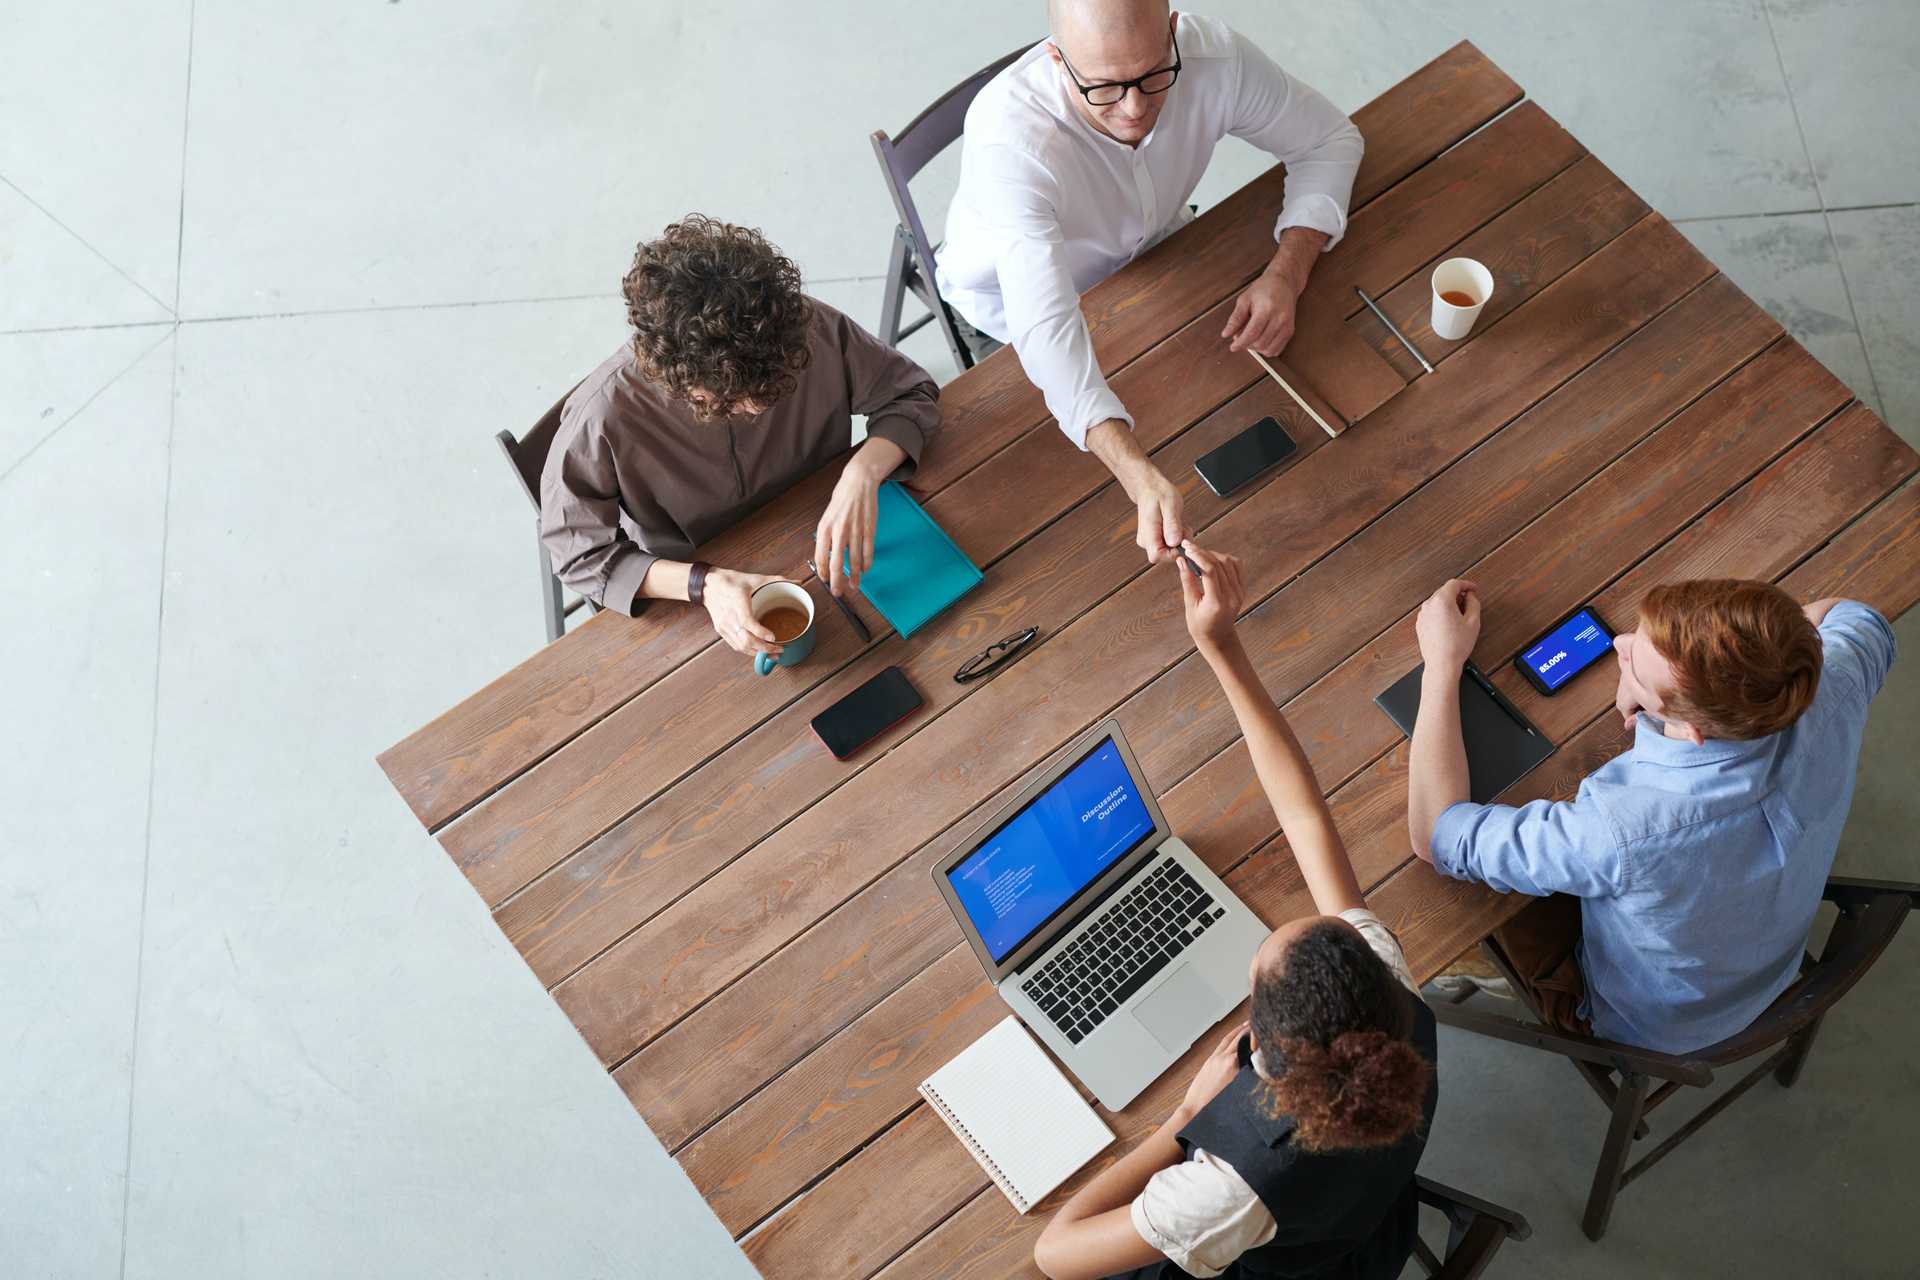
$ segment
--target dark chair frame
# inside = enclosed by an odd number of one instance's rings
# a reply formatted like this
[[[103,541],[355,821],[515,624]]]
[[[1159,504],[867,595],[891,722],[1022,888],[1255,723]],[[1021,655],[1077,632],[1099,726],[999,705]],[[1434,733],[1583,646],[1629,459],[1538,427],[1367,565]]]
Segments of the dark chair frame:
[[[1834,903],[1839,913],[1818,960],[1806,955],[1799,979],[1742,1032],[1688,1054],[1672,1055],[1445,1004],[1434,1004],[1435,1017],[1442,1024],[1567,1057],[1612,1113],[1582,1221],[1584,1233],[1596,1242],[1605,1234],[1617,1194],[1771,1072],[1783,1088],[1796,1083],[1826,1012],[1867,972],[1893,939],[1908,912],[1920,904],[1920,884],[1833,876],[1824,888],[1823,899]],[[1648,1135],[1645,1116],[1684,1087],[1705,1087],[1713,1082],[1714,1071],[1762,1054],[1765,1059],[1631,1166],[1626,1165],[1634,1142]],[[1481,945],[1537,1019],[1541,1015],[1503,950],[1491,937]]]
[[[1524,1241],[1532,1232],[1527,1220],[1515,1211],[1468,1195],[1424,1176],[1415,1175],[1416,1192],[1420,1202],[1441,1212],[1448,1222],[1448,1238],[1444,1256],[1436,1256],[1425,1241],[1416,1236],[1413,1253],[1431,1280],[1477,1280],[1508,1237]]]
[[[871,136],[872,145],[898,217],[887,271],[879,338],[890,347],[931,322],[937,322],[960,369],[969,369],[988,352],[975,350],[961,330],[957,315],[939,294],[935,278],[935,249],[908,188],[910,180],[963,134],[965,114],[982,87],[998,73],[1034,46],[1030,41],[966,78],[940,97],[893,137],[878,129]],[[909,291],[926,306],[928,314],[902,328],[901,315]]]
[[[540,487],[542,471],[560,422],[567,396],[562,396],[526,434],[517,439],[505,429],[496,432],[495,440],[534,509],[536,538],[546,639],[549,644],[564,634],[567,617],[584,606],[596,614],[600,607],[581,596],[565,602],[563,586],[554,571],[550,557],[540,536]]]

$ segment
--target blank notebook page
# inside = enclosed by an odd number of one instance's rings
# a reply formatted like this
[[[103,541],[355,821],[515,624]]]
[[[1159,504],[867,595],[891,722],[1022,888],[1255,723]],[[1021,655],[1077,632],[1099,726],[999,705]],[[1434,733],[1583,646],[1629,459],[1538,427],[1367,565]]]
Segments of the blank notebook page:
[[[1112,1142],[1112,1132],[1013,1015],[1008,1017],[927,1079],[919,1089],[1021,1213],[1025,1213]]]

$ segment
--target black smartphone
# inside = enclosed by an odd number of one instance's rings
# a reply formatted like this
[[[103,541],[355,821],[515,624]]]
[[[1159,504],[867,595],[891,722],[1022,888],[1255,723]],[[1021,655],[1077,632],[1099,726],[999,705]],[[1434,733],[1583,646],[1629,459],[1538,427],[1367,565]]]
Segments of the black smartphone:
[[[1524,647],[1514,664],[1530,685],[1544,696],[1553,696],[1575,676],[1606,655],[1612,648],[1615,633],[1589,603],[1574,610]]]
[[[1296,446],[1280,423],[1274,417],[1267,417],[1196,460],[1194,469],[1218,496],[1224,497],[1295,452]]]
[[[923,700],[900,668],[895,665],[878,674],[812,719],[811,724],[816,734],[836,757],[844,760],[923,704]]]

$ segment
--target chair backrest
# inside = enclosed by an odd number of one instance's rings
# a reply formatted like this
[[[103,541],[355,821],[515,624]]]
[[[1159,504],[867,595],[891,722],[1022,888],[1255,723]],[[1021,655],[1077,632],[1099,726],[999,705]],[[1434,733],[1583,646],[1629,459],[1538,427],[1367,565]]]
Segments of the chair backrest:
[[[892,138],[882,129],[871,134],[875,154],[898,215],[899,223],[911,239],[916,263],[929,289],[933,290],[933,246],[909,190],[909,181],[963,134],[965,114],[979,92],[992,78],[1032,47],[1030,42],[995,60],[944,93]]]
[[[1841,901],[1842,910],[1851,914],[1850,929],[1837,950],[1830,949],[1743,1031],[1689,1055],[1719,1066],[1745,1059],[1785,1040],[1818,1020],[1870,969],[1894,937],[1915,901],[1907,888],[1891,888],[1858,896],[1853,904]]]
[[[544,414],[528,432],[517,440],[506,430],[497,431],[495,439],[535,510],[539,510],[541,477],[550,448],[559,427],[565,402],[573,394],[571,390]]]

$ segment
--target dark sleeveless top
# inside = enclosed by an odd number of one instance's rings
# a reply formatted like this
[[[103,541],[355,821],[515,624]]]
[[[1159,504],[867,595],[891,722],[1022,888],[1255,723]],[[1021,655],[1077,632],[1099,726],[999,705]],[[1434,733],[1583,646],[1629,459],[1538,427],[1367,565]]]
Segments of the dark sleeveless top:
[[[1267,1091],[1251,1066],[1244,1066],[1235,1079],[1176,1136],[1184,1153],[1198,1147],[1226,1162],[1248,1184],[1276,1221],[1276,1234],[1269,1243],[1245,1252],[1225,1274],[1250,1280],[1396,1280],[1412,1250],[1417,1211],[1413,1177],[1433,1119],[1438,1095],[1436,1069],[1424,1099],[1422,1125],[1393,1147],[1310,1153],[1292,1145],[1293,1119],[1267,1114]],[[1416,1014],[1410,1043],[1424,1059],[1437,1065],[1436,1023],[1425,1001],[1408,992]]]

